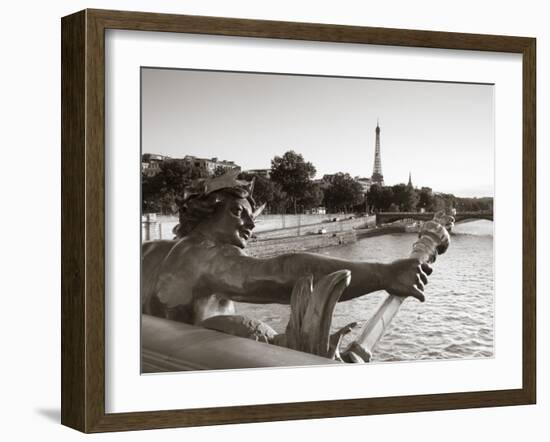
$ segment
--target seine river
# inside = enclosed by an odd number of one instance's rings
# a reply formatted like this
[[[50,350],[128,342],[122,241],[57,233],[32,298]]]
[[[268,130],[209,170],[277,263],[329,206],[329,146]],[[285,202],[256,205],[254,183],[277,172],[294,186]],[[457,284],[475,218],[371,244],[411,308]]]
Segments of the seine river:
[[[487,220],[455,225],[453,230],[452,243],[446,254],[439,256],[434,266],[434,271],[425,290],[426,300],[423,304],[413,299],[406,300],[392,323],[391,327],[376,347],[373,357],[373,361],[401,361],[425,359],[443,359],[493,357],[493,325],[494,298],[493,285],[493,223]],[[349,259],[382,262],[389,262],[396,259],[407,257],[416,238],[414,233],[402,233],[363,239],[353,244],[319,250],[322,254]],[[334,331],[352,321],[359,321],[359,326],[345,339],[347,343],[358,334],[363,323],[368,319],[379,302],[381,293],[377,292],[346,302],[339,303],[336,307],[333,319]],[[289,315],[289,306],[238,304],[237,313],[263,320],[280,333],[284,331]]]

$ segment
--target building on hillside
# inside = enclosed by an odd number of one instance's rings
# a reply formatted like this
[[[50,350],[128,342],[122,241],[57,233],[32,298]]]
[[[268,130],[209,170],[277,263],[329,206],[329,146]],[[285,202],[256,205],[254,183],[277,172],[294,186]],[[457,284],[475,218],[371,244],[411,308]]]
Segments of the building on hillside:
[[[154,176],[160,172],[160,164],[170,157],[156,154],[146,153],[142,154],[142,158],[141,165],[142,174],[148,176]]]
[[[362,190],[365,195],[368,191],[369,191],[372,184],[372,182],[371,178],[363,177],[355,177],[355,180],[362,186]]]
[[[200,158],[195,156],[187,155],[181,160],[186,164],[208,172],[212,174],[216,169],[221,168],[226,171],[230,170],[235,169],[241,170],[241,167],[237,165],[234,161],[221,160],[216,157],[210,158]]]
[[[245,170],[244,173],[248,173],[247,174],[260,176],[264,178],[270,179],[271,173],[271,169],[248,169],[250,170]]]
[[[189,166],[197,168],[212,174],[219,168],[221,168],[225,171],[236,169],[240,171],[242,169],[233,161],[220,160],[216,157],[210,158],[200,158],[195,156],[187,155],[183,158],[169,158],[171,157],[155,154],[147,153],[142,155],[142,174],[149,176],[153,176],[160,172],[160,164],[165,161],[169,160],[179,162]]]

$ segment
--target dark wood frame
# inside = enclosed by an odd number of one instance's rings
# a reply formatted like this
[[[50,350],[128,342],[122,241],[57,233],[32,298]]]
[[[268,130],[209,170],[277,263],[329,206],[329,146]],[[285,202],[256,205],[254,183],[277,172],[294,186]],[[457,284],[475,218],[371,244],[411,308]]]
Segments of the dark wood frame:
[[[84,432],[112,431],[316,418],[526,404],[535,404],[536,396],[536,59],[536,40],[532,38],[302,23],[99,10],[86,10],[62,18],[62,361],[62,423]],[[309,402],[179,410],[105,414],[105,322],[104,314],[105,182],[104,178],[105,134],[104,33],[106,29],[119,29],[336,42],[518,53],[523,55],[523,373],[523,385],[521,389]]]

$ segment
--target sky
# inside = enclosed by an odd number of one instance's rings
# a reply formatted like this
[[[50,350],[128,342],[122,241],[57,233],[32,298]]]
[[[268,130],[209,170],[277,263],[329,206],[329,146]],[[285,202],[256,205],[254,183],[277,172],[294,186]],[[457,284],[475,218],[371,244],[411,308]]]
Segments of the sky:
[[[148,68],[142,68],[142,152],[160,154],[182,159],[185,155],[233,160],[244,169],[270,168],[272,158],[292,149],[314,164],[319,179],[325,174],[344,172],[353,176],[370,177],[373,170],[376,126],[379,121],[382,169],[386,186],[407,182],[410,171],[415,187],[429,186],[435,191],[470,197],[492,196],[494,192],[494,85],[469,84],[399,80],[208,71]]]

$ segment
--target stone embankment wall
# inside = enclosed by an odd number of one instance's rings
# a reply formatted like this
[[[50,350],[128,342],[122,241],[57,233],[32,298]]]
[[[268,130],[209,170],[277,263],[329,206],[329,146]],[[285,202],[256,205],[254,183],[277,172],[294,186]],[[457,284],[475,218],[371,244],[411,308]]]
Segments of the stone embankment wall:
[[[356,220],[346,220],[335,222],[327,221],[336,217],[342,217],[346,215],[333,214],[321,215],[290,215],[261,215],[256,224],[254,232],[258,237],[267,238],[275,238],[287,236],[295,236],[315,233],[321,228],[326,228],[327,231],[334,232],[343,231],[350,228],[355,228],[362,227],[367,223],[371,226],[376,225],[375,216],[357,218]],[[148,222],[142,218],[142,241],[148,240],[169,239],[174,239],[173,228],[178,224],[178,216],[173,216],[157,215],[154,221]]]
[[[313,235],[318,234],[319,229],[325,229],[327,233],[341,233],[355,229],[373,225],[375,224],[375,216],[366,216],[350,219],[346,219],[333,222],[323,222],[319,223],[272,230],[260,232],[257,232],[256,235],[259,240],[300,236]]]
[[[262,213],[256,221],[256,225],[255,232],[261,232],[294,227],[321,223],[327,220],[342,215],[332,214],[273,214],[263,215]]]
[[[250,256],[265,258],[279,255],[285,253],[300,252],[316,250],[321,248],[356,242],[356,235],[354,230],[347,230],[349,231],[311,235],[305,235],[297,237],[291,237],[264,239],[258,239],[250,242],[246,249],[246,253]]]

